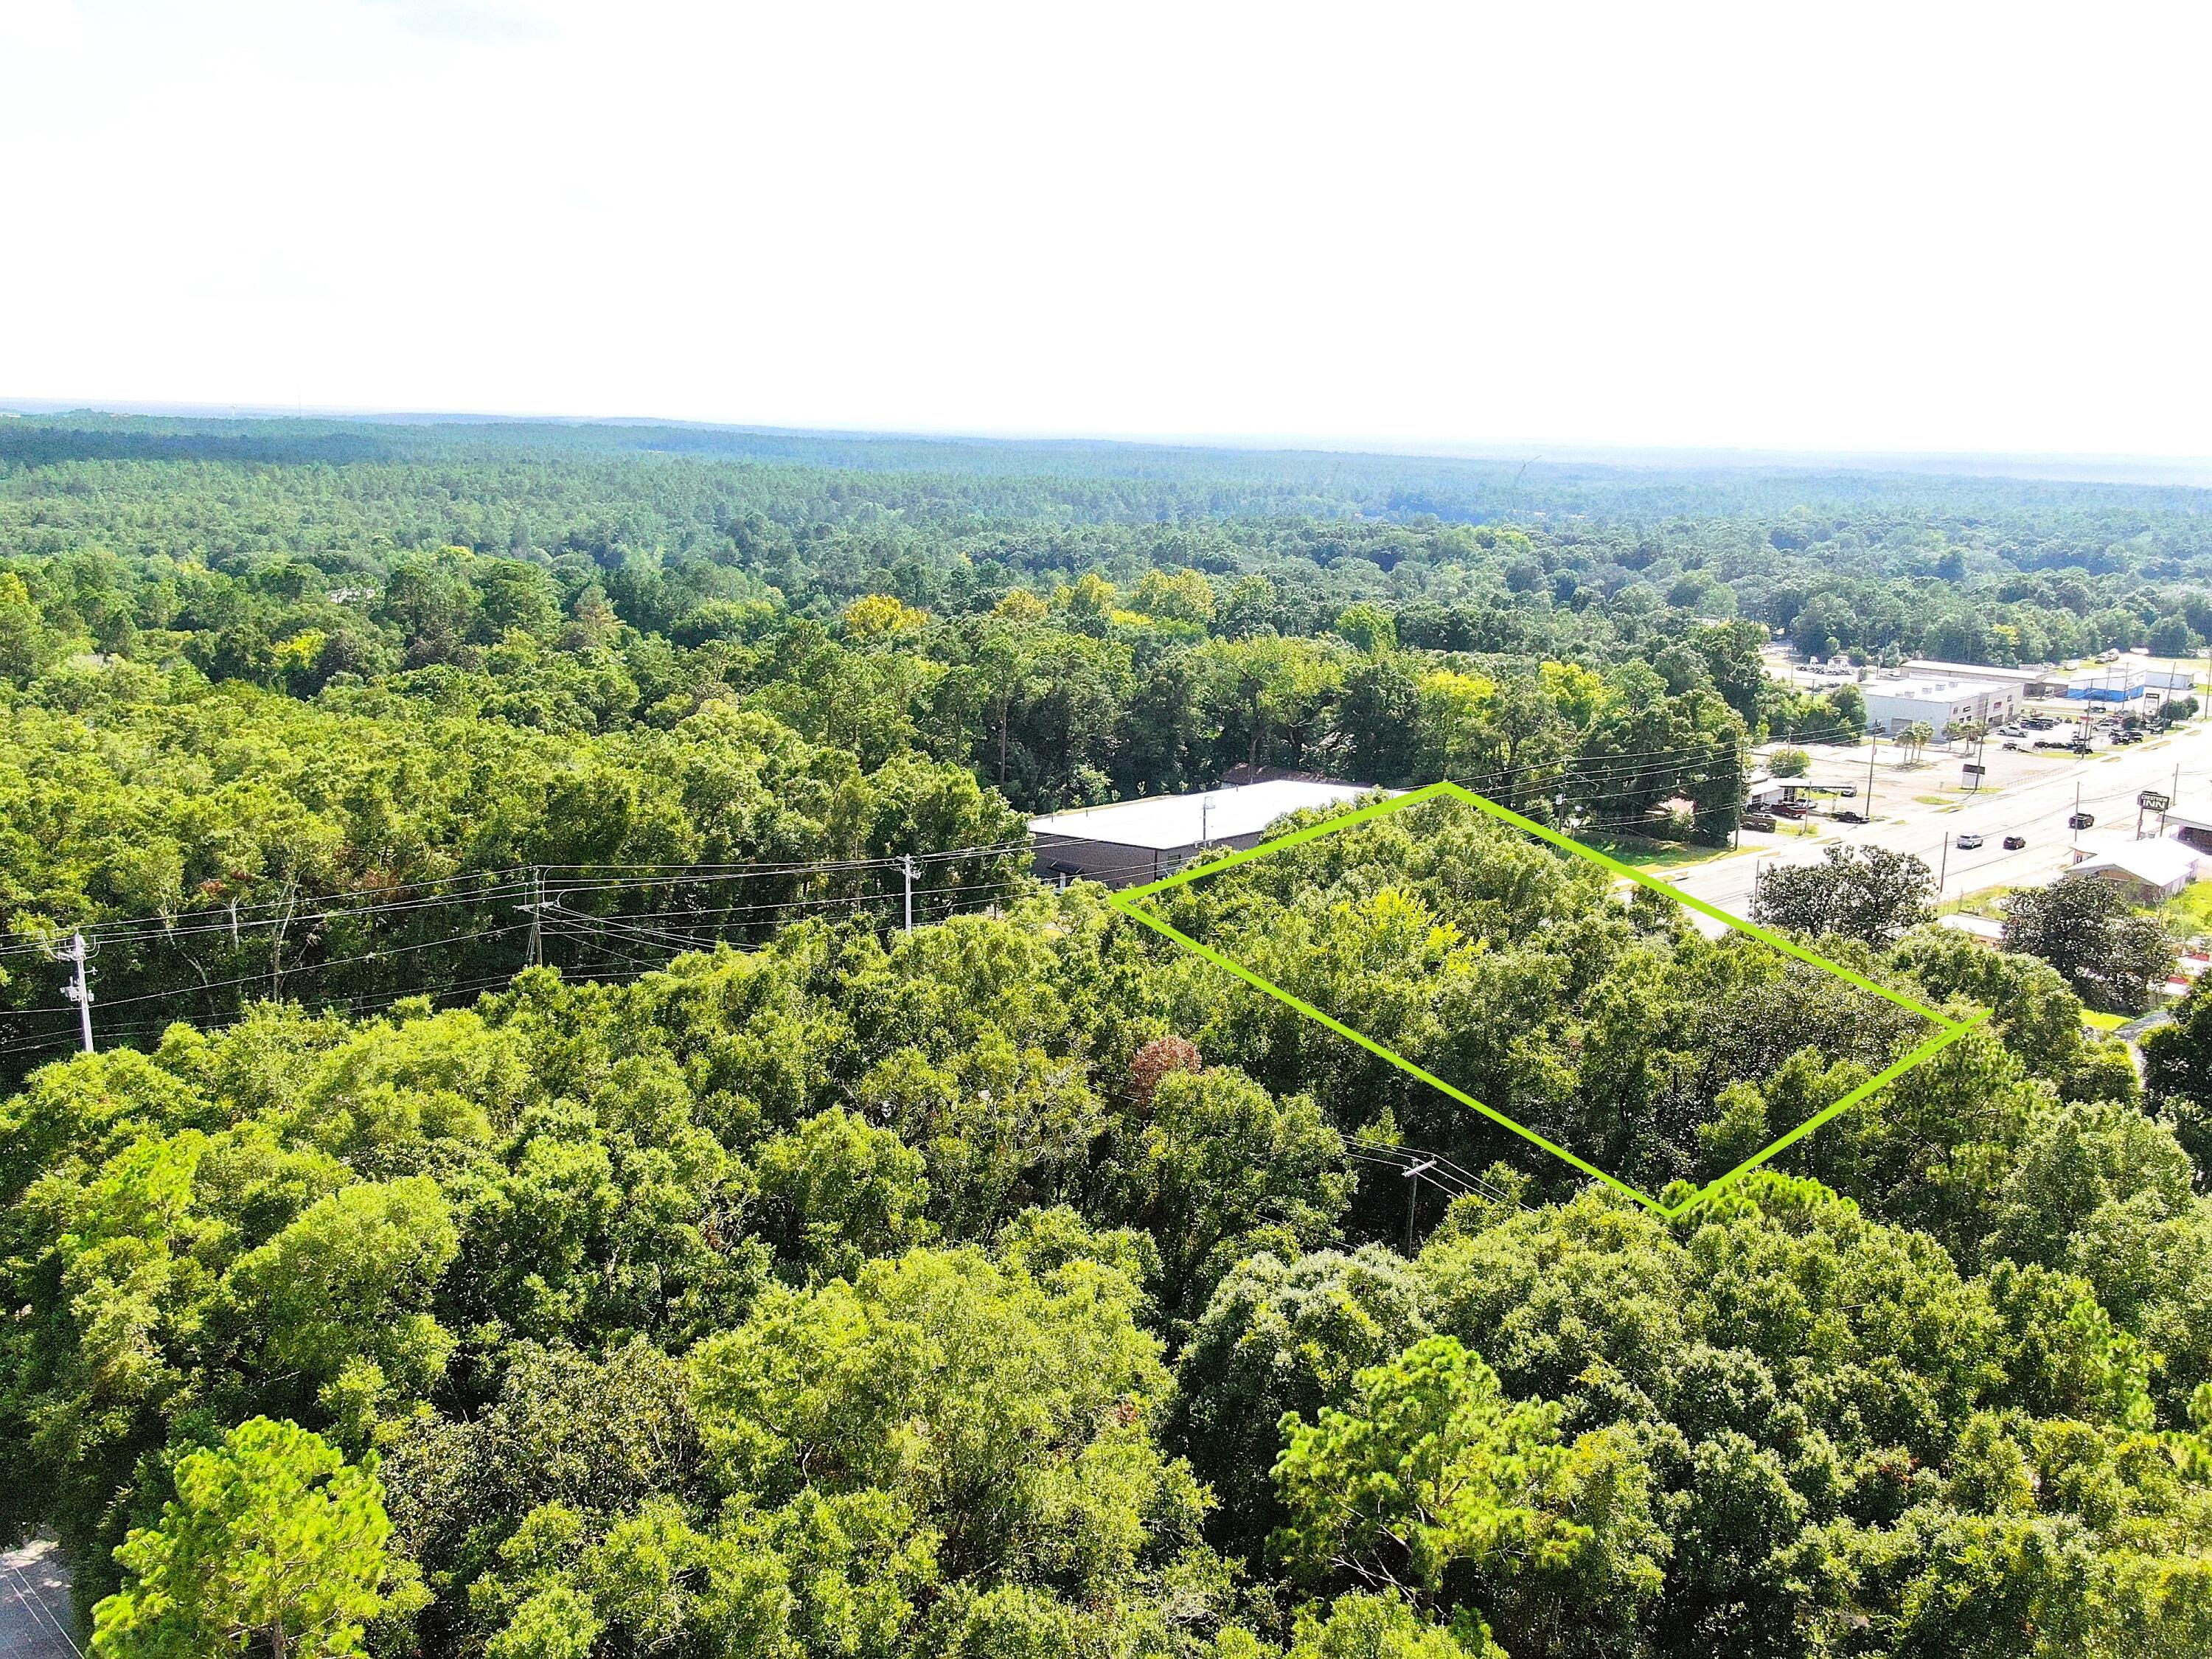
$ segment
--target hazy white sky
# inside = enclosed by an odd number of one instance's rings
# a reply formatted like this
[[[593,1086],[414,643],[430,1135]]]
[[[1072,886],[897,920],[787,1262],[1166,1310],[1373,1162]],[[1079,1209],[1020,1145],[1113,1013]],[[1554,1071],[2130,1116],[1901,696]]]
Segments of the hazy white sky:
[[[1966,5],[1227,4],[665,4],[648,0],[19,0],[0,6],[0,138],[10,160],[0,273],[0,397],[658,416],[804,426],[1359,439],[2212,455],[2205,9]]]

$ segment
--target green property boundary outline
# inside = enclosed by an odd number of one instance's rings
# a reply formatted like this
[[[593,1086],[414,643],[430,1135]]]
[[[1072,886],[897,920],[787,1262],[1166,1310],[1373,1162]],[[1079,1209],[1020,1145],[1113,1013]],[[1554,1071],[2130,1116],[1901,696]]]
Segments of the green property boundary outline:
[[[1563,1161],[1669,1219],[1714,1198],[1806,1135],[1940,1053],[1988,1017],[1988,1009],[1957,1020],[1790,940],[1690,895],[1449,781],[1428,785],[1136,887],[1106,894],[1116,909]],[[1141,901],[1245,863],[1439,798],[1453,799],[1577,857],[1582,858],[1936,1024],[1939,1032],[1881,1072],[1783,1134],[1758,1153],[1670,1207],[1451,1085],[1222,953],[1188,937],[1143,908]]]

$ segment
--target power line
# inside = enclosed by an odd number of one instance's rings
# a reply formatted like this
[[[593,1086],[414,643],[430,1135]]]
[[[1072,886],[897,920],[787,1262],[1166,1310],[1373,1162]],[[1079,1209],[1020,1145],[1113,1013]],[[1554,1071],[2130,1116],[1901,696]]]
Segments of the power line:
[[[647,961],[623,945],[682,955],[696,953],[726,941],[675,933],[633,918],[606,918],[560,906],[556,897],[536,919],[545,934],[593,943],[605,954],[641,974],[665,969],[673,957]],[[495,929],[472,931],[288,969],[288,975],[313,975],[432,949],[501,938],[532,927],[532,921],[515,921]],[[109,1006],[179,1000],[262,981],[267,975],[258,973],[115,1000]],[[890,903],[889,895],[860,895],[802,899],[781,904],[730,908],[737,910],[823,912],[842,907]],[[919,896],[926,906],[951,899],[955,907],[969,895],[1003,893],[1004,883],[988,882],[925,891]],[[66,1035],[50,1031],[22,1035],[0,1043],[0,1056],[64,1046]],[[392,1003],[398,998],[391,993],[365,993],[353,997],[300,1003],[301,1006],[335,1011]],[[489,975],[430,990],[427,994],[445,996],[510,984],[513,971]],[[128,1022],[110,1029],[119,1036],[165,1030],[173,1020]],[[565,975],[587,981],[606,975],[580,962],[562,969]],[[67,1003],[0,1012],[28,1017],[68,1011]]]
[[[272,901],[262,905],[186,912],[184,918],[161,915],[115,919],[85,925],[86,936],[96,944],[122,944],[287,926],[292,921],[311,925],[358,916],[375,916],[494,900],[530,890],[533,879],[547,876],[613,874],[615,880],[568,882],[560,891],[625,890],[698,884],[714,881],[804,877],[900,868],[902,854],[855,859],[771,863],[662,863],[512,866],[335,894],[311,913],[300,914],[295,902]],[[1633,771],[1657,770],[1662,760],[1709,759],[1741,746],[1734,738],[1717,738],[1692,744],[1650,750],[1539,758],[1454,778],[1464,787],[1499,782],[1527,773],[1555,768],[1569,774],[1561,781],[1591,786]],[[1028,849],[1026,840],[912,854],[916,864],[1010,856]],[[358,904],[348,901],[475,883],[478,890]],[[0,955],[43,949],[34,942],[0,945]],[[1796,734],[1804,742],[1847,732],[1837,727],[1833,732]]]

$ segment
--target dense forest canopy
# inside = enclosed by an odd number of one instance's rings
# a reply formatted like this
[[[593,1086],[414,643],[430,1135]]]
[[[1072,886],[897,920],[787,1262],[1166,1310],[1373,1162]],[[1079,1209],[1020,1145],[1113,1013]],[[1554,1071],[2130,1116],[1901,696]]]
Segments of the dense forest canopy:
[[[1929,927],[1912,861],[1838,859],[1761,892],[1772,920],[1873,981],[1985,1023],[1712,1201],[1669,1220],[1594,1185],[1127,920],[1085,884],[1052,893],[1028,878],[1024,816],[1284,768],[1390,787],[1450,776],[1575,835],[1719,842],[1735,829],[1753,742],[1856,743],[1859,694],[1792,691],[1762,666],[1777,629],[1809,650],[2000,662],[2212,639],[2212,544],[2197,490],[1895,474],[1680,469],[544,424],[185,421],[82,416],[0,420],[0,1537],[54,1528],[101,1655],[1351,1659],[2196,1657],[2212,1639],[2212,993],[2129,1054],[2084,1026],[2098,969]],[[1443,804],[1291,848],[1161,898],[1172,921],[1655,1194],[1727,1171],[1919,1041],[1912,1015],[1741,937],[1714,941],[1582,862]],[[80,929],[94,945],[101,1052],[82,1055],[52,946]]]

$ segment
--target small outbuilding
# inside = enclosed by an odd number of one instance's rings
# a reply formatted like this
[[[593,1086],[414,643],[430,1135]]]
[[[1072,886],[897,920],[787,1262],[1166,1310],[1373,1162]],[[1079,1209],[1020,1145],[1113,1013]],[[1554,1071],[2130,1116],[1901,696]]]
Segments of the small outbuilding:
[[[1141,884],[1174,873],[1204,853],[1216,854],[1256,845],[1270,825],[1298,811],[1340,808],[1374,792],[1370,785],[1320,780],[1285,779],[1224,787],[1198,793],[1152,797],[1052,814],[1030,820],[1037,876],[1060,884],[1083,878],[1116,887]]]

